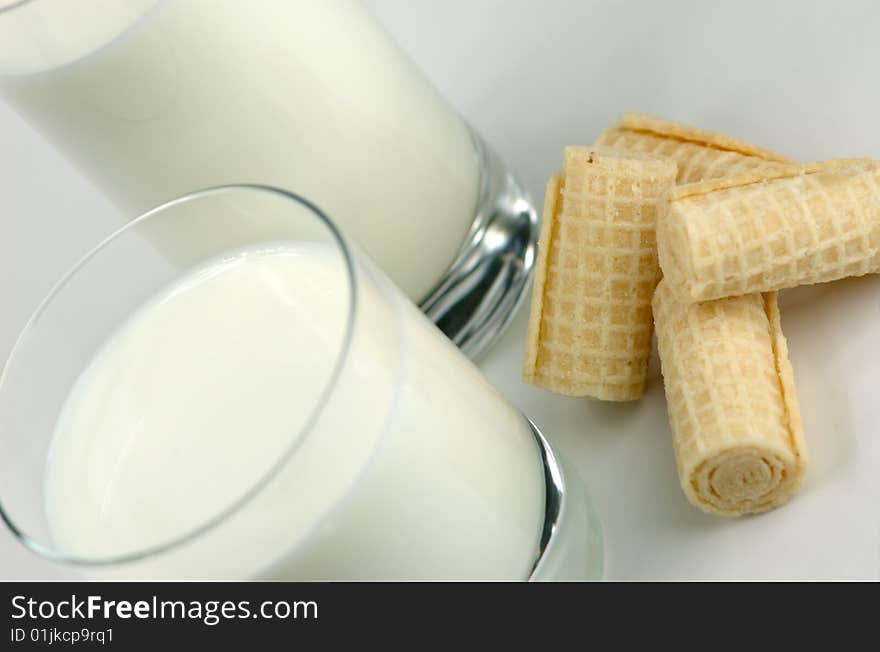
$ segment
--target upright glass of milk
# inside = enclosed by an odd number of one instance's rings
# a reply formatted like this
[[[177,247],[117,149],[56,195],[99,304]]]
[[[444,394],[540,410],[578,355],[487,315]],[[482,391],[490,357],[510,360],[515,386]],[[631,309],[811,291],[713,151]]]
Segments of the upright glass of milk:
[[[91,577],[166,579],[587,579],[601,574],[600,530],[575,473],[562,463],[534,426],[498,394],[473,365],[371,262],[358,253],[320,209],[301,197],[271,187],[236,185],[196,192],[147,212],[103,241],[57,284],[25,327],[0,378],[0,513],[19,539],[31,549]],[[186,263],[172,262],[148,243],[157,238],[174,242],[181,233],[206,234],[188,245]]]
[[[499,334],[522,295],[534,257],[537,217],[524,191],[493,154],[356,1],[348,0],[79,0],[0,0],[0,95],[129,216],[197,188],[234,183],[268,183],[306,195],[326,208],[368,256],[468,354],[476,357]],[[177,242],[156,241],[159,247],[184,250],[202,236],[198,233],[179,233]],[[219,233],[238,241],[241,234]]]

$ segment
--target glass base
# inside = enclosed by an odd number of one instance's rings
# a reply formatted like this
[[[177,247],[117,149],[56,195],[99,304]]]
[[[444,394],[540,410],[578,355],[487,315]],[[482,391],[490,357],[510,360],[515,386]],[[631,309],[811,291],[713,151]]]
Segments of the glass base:
[[[470,359],[477,359],[491,346],[507,326],[524,295],[535,259],[539,231],[537,214],[528,194],[486,143],[471,129],[481,172],[481,180],[475,219],[458,256],[443,278],[418,306]]]
[[[529,578],[531,582],[548,581],[597,581],[602,579],[604,562],[602,529],[594,509],[575,469],[555,454],[552,448],[537,427],[529,420],[530,425],[541,448],[545,471],[547,493],[544,531],[542,535],[539,557]]]

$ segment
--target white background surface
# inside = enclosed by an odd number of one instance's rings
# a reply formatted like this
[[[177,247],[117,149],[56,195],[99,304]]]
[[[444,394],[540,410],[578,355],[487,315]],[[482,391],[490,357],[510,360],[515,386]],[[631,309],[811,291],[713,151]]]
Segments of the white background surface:
[[[880,87],[877,83],[879,4],[873,1],[605,2],[577,0],[367,0],[376,17],[519,174],[540,204],[545,179],[560,166],[563,145],[589,143],[624,110],[638,110],[726,132],[802,160],[861,155],[880,157]],[[656,360],[646,398],[630,406],[556,397],[519,381],[525,326],[525,310],[482,365],[492,382],[531,417],[581,472],[605,525],[608,579],[880,579],[880,276],[783,294],[783,326],[789,340],[812,462],[807,482],[793,502],[768,515],[734,520],[706,516],[688,504],[679,489]],[[57,277],[111,228],[112,210],[102,197],[11,111],[0,103],[0,353],[4,358],[26,318]],[[51,578],[58,572],[17,545],[4,529],[0,534],[0,579]]]

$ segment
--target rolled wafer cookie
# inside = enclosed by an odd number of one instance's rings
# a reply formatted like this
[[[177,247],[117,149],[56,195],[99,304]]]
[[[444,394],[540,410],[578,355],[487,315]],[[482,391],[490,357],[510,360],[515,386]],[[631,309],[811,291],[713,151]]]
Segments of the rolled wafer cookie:
[[[655,230],[658,213],[668,208],[668,197],[674,185],[677,165],[669,159],[605,148],[566,147],[562,174],[552,178],[547,188],[537,260],[523,376],[529,382],[561,394],[617,401],[634,400],[643,394],[653,326],[650,303],[659,275],[656,253]]]
[[[787,157],[732,138],[728,136],[637,113],[624,113],[619,124],[608,129],[597,139],[596,144],[669,157],[678,163],[677,183],[682,184],[771,168],[781,163],[792,163]]]
[[[880,272],[880,162],[864,159],[849,159],[743,174],[718,181],[677,187],[667,216],[657,231],[660,265],[670,290],[683,300],[698,301],[762,292]]]
[[[689,501],[704,511],[729,516],[766,511],[785,502],[801,483],[807,463],[802,427],[786,342],[781,332],[776,293],[756,294],[696,304],[677,301],[663,278],[654,295],[653,308],[670,424],[681,486]]]

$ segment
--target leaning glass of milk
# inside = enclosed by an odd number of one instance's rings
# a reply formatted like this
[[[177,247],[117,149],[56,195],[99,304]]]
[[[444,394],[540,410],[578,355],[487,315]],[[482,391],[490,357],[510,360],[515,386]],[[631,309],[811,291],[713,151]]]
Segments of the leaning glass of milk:
[[[522,296],[534,258],[537,216],[525,192],[495,156],[355,0],[76,0],[0,0],[0,96],[51,142],[127,215],[135,215],[192,189],[239,182],[266,183],[299,190],[324,207],[359,246],[468,356],[477,357],[499,334]],[[155,241],[173,259],[202,235],[179,232],[177,241]],[[238,242],[241,233],[214,233]]]
[[[24,328],[0,377],[0,513],[8,526],[26,547],[87,577],[152,579],[407,580],[593,579],[601,576],[601,530],[576,473],[560,459],[534,425],[503,399],[463,354],[339,230],[319,208],[302,197],[269,186],[235,185],[199,191],[163,205],[128,223],[93,249],[55,286]],[[164,257],[149,242],[197,233],[207,236],[190,242],[186,264]]]

